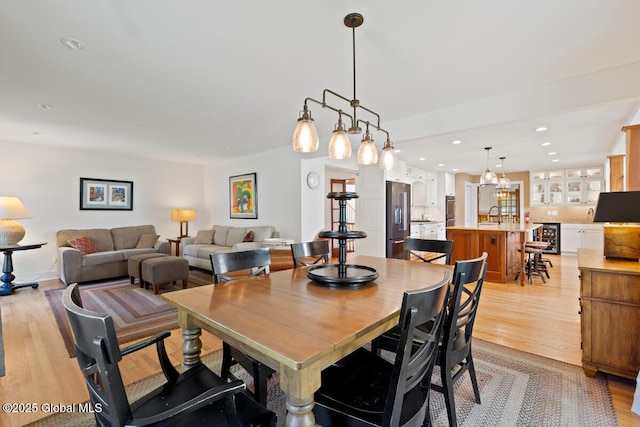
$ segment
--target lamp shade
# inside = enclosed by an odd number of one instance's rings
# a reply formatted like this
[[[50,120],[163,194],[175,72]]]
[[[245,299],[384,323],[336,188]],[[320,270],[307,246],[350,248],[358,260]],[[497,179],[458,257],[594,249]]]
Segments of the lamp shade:
[[[173,209],[171,219],[174,221],[191,221],[195,220],[195,210],[187,209]]]
[[[313,120],[309,115],[305,114],[304,116],[298,119],[292,140],[294,151],[307,153],[310,152],[317,152],[319,144],[319,139],[316,127]]]
[[[627,192],[606,192],[600,193],[594,216],[593,222],[605,222],[628,223],[640,223],[640,191],[629,191]]]
[[[349,139],[348,135],[344,129],[344,127],[340,124],[338,128],[334,130],[332,136],[330,140],[328,149],[329,157],[333,159],[346,159],[350,157],[352,152],[351,143]]]
[[[25,230],[23,226],[15,220],[29,218],[29,214],[26,208],[18,198],[13,196],[0,196],[0,245],[11,245],[16,244],[25,236]]]

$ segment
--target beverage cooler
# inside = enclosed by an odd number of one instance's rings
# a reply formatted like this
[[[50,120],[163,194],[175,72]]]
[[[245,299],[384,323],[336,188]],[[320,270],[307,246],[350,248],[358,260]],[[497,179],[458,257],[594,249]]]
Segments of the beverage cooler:
[[[560,254],[561,235],[560,234],[560,223],[542,223],[542,228],[536,229],[534,231],[534,240],[539,240],[541,240],[550,244],[546,249],[542,249],[543,253],[552,254]],[[539,234],[540,230],[542,234],[541,239],[540,239]]]

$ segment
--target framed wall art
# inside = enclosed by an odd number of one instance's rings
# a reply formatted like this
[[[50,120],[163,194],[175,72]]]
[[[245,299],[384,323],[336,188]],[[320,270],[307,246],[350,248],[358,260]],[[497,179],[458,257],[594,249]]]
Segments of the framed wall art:
[[[229,178],[230,218],[258,219],[257,206],[257,180],[256,173],[232,176]]]
[[[111,180],[90,178],[80,178],[80,210],[125,210],[129,211],[133,210],[133,181],[127,181]]]

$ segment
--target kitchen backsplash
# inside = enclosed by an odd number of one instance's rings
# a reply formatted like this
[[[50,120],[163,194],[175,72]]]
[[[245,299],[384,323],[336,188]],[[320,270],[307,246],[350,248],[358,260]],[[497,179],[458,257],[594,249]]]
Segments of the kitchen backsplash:
[[[430,207],[419,206],[415,207],[411,207],[411,220],[423,220],[440,221],[444,221],[444,212],[440,208],[436,207]]]
[[[586,223],[590,223],[593,222],[593,215],[595,210],[595,206],[550,206],[546,207],[529,207],[524,210],[529,212],[532,222]]]

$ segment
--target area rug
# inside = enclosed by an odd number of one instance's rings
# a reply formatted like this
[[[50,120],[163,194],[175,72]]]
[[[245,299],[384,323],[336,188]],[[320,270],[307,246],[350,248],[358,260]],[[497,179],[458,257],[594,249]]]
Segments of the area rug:
[[[128,278],[119,280],[90,285],[81,285],[80,292],[84,307],[92,311],[106,313],[112,316],[116,330],[119,343],[122,344],[160,332],[177,328],[177,310],[171,305],[165,302],[151,290],[140,288],[138,284],[131,285]],[[62,296],[66,288],[43,291],[51,307],[67,351],[70,357],[75,357],[73,336],[62,301]]]
[[[474,357],[481,396],[481,404],[475,404],[471,383],[467,374],[455,384],[456,411],[459,426],[547,426],[551,427],[578,426],[618,426],[610,392],[604,375],[599,374],[594,378],[587,377],[580,367],[519,351],[477,339],[474,342]],[[91,414],[64,413],[50,416],[29,425],[35,427],[55,425],[72,427],[95,425]],[[285,426],[285,400],[276,375],[268,383],[268,407],[278,415],[278,426]],[[163,382],[161,373],[127,386],[127,393],[131,402]],[[448,426],[448,420],[442,394],[431,392],[431,411],[433,426]],[[216,351],[203,357],[203,361],[215,372],[219,372],[222,352]],[[247,378],[247,373],[240,369],[235,374],[241,378]],[[435,371],[433,381],[438,381],[439,374]],[[252,386],[249,376],[248,387]]]

